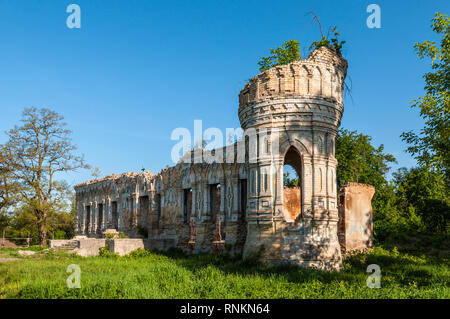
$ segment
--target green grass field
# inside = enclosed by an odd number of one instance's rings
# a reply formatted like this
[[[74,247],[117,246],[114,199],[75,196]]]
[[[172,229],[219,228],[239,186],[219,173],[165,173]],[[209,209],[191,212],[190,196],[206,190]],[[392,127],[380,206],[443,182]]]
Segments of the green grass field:
[[[450,298],[450,272],[449,259],[445,257],[411,255],[381,248],[376,248],[369,253],[356,255],[345,259],[344,270],[340,272],[325,272],[312,269],[301,269],[297,267],[261,265],[254,261],[214,255],[200,255],[190,256],[175,252],[163,253],[140,251],[126,257],[102,256],[85,258],[66,254],[45,254],[41,252],[29,257],[20,257],[14,249],[0,249],[0,258],[20,258],[20,260],[0,262],[0,298],[296,298]],[[368,264],[378,264],[381,269],[381,288],[368,288],[365,283],[369,275],[366,271]],[[66,271],[69,264],[78,264],[81,270],[81,288],[67,288],[66,281],[69,275]]]

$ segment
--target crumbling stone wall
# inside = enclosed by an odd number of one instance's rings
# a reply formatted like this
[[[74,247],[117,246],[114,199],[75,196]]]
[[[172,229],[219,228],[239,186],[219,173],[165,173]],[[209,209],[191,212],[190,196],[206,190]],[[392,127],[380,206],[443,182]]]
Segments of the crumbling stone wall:
[[[337,161],[334,155],[336,137],[344,109],[342,95],[348,62],[328,47],[320,47],[312,52],[308,58],[270,69],[253,77],[240,93],[238,113],[241,125],[246,133],[243,139],[230,146],[208,153],[216,156],[214,161],[204,161],[208,151],[196,149],[186,154],[177,165],[163,170],[156,175],[148,172],[114,175],[80,184],[75,187],[77,196],[77,234],[98,237],[105,229],[116,227],[130,237],[142,237],[140,223],[147,227],[149,248],[165,249],[176,247],[191,252],[243,252],[244,256],[265,246],[263,258],[266,262],[287,262],[324,269],[339,269],[343,263],[337,234],[338,218],[336,172]],[[290,211],[284,207],[283,164],[293,165],[300,177],[299,194],[294,195],[300,202]],[[238,149],[245,149],[244,161],[238,161]],[[145,202],[146,214],[141,213]],[[139,200],[145,196],[148,202]]]
[[[247,178],[245,169],[239,164],[185,164],[181,162],[176,166],[164,169],[157,175],[147,172],[139,174],[129,173],[118,175],[111,175],[104,178],[87,182],[76,186],[77,200],[77,234],[84,234],[92,237],[101,236],[101,232],[114,225],[111,202],[116,201],[118,205],[118,231],[123,232],[130,237],[136,237],[143,236],[138,232],[137,223],[143,201],[138,199],[148,196],[149,200],[147,219],[145,223],[148,235],[153,247],[177,247],[187,251],[202,252],[212,252],[211,244],[216,226],[216,220],[220,221],[223,233],[231,253],[238,239],[238,225],[243,222],[240,216],[245,215],[245,207],[240,207],[238,200],[238,181]],[[221,184],[220,201],[220,206],[211,208],[210,186]],[[183,198],[186,190],[192,190],[191,211],[189,219],[185,219],[184,213],[186,204]],[[196,234],[196,241],[193,247],[187,245],[191,236],[190,222],[194,222],[194,230]],[[87,207],[90,207],[91,214],[89,223],[90,227],[86,232]],[[100,218],[100,212],[98,208],[100,204],[104,205],[104,217]],[[104,220],[103,224],[99,225],[98,220]]]
[[[50,248],[57,251],[64,250],[70,253],[75,253],[83,257],[96,256],[100,253],[100,249],[107,247],[109,251],[117,253],[121,256],[126,255],[135,250],[140,249],[145,249],[147,242],[143,239],[136,238],[132,239],[108,239],[86,238],[82,238],[85,236],[78,236],[81,238],[76,238],[69,240],[49,240],[49,246]]]
[[[339,218],[338,235],[341,248],[343,253],[348,253],[354,251],[361,251],[373,247],[373,233],[372,210],[371,201],[376,189],[371,185],[355,183],[348,183],[339,190]]]

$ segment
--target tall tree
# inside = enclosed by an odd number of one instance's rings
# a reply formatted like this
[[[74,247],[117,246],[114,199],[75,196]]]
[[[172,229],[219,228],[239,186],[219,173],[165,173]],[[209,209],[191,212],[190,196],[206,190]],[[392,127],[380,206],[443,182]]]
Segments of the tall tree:
[[[395,198],[394,189],[387,180],[386,175],[390,169],[389,164],[396,162],[396,159],[390,154],[384,152],[384,146],[375,147],[371,144],[372,140],[370,136],[359,133],[355,131],[349,131],[341,128],[336,140],[336,157],[338,161],[337,174],[338,187],[340,187],[348,182],[356,182],[369,184],[375,187],[375,194],[372,201],[375,222],[382,216],[390,213],[395,205]]]
[[[36,218],[36,223],[38,227],[39,243],[45,246],[47,235],[47,219],[50,213],[60,201],[61,191],[64,187],[64,183],[56,182],[57,174],[64,172],[72,171],[82,168],[88,168],[82,156],[75,155],[76,146],[73,145],[70,137],[71,131],[66,128],[67,124],[63,120],[63,116],[46,108],[38,109],[34,107],[23,110],[22,124],[7,132],[9,139],[3,147],[4,161],[15,179],[20,183],[20,198],[31,210]]]
[[[349,131],[345,129],[340,129],[336,142],[336,157],[338,161],[337,178],[339,187],[348,182],[356,182],[370,184],[378,188],[386,183],[386,173],[390,170],[389,163],[397,162],[393,155],[384,152],[384,147],[382,144],[377,148],[371,145],[372,137],[353,131]]]
[[[431,62],[431,71],[424,75],[426,95],[411,102],[411,107],[419,107],[421,116],[425,121],[425,125],[419,134],[412,131],[406,132],[401,135],[402,139],[410,145],[407,150],[411,154],[416,158],[421,166],[425,166],[435,171],[441,171],[446,177],[448,185],[450,182],[450,126],[449,122],[450,104],[450,20],[448,16],[438,12],[433,19],[431,27],[441,38],[439,45],[432,41],[425,41],[422,43],[416,43],[414,47],[420,59],[430,58]]]

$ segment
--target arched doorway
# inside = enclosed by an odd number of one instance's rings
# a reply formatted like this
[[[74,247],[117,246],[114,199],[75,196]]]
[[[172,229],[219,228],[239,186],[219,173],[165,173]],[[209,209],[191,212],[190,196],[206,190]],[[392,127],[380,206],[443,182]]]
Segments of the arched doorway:
[[[296,148],[292,147],[286,152],[284,159],[283,172],[283,205],[285,212],[286,217],[292,220],[297,220],[301,218],[302,207],[301,206],[302,201],[301,199],[302,191],[301,186],[302,188],[302,164],[301,157],[299,153]]]

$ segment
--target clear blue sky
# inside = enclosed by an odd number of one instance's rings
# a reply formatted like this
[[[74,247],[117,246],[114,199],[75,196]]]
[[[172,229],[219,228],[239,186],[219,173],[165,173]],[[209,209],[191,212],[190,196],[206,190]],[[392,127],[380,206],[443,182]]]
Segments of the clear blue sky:
[[[73,133],[73,140],[90,165],[100,167],[103,174],[139,171],[142,166],[155,173],[168,164],[172,165],[171,149],[176,142],[170,140],[171,131],[178,126],[193,130],[193,119],[203,119],[203,127],[217,127],[223,130],[228,127],[239,127],[237,113],[239,92],[246,80],[256,74],[258,57],[268,55],[268,50],[290,39],[298,39],[305,56],[311,42],[320,38],[318,26],[309,24],[311,17],[305,15],[312,10],[319,16],[325,29],[336,24],[342,36],[347,42],[342,52],[349,62],[348,75],[352,83],[352,97],[346,96],[343,126],[372,136],[375,145],[384,144],[386,150],[398,159],[398,167],[415,165],[414,160],[403,151],[406,147],[399,136],[404,130],[420,130],[423,124],[416,110],[409,109],[409,101],[423,94],[423,73],[429,69],[428,62],[419,62],[413,49],[414,42],[436,39],[429,26],[436,11],[449,14],[450,2],[446,0],[415,1],[349,1],[234,1],[170,1],[14,0],[0,0],[0,144],[6,140],[4,132],[20,121],[22,108],[31,106],[46,107],[63,114]],[[381,8],[382,29],[369,29],[366,25],[366,6],[376,2]],[[81,6],[81,29],[69,29],[66,25],[66,8],[71,2]],[[63,176],[72,184],[91,178],[90,171],[85,170]]]

